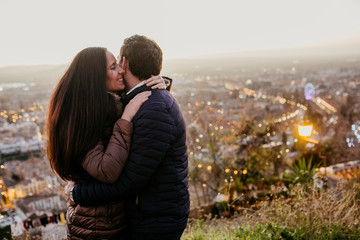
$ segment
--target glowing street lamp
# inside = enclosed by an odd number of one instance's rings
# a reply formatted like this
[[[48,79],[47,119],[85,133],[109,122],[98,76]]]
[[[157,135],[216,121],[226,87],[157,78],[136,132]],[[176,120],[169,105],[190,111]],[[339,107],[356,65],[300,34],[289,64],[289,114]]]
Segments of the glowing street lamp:
[[[307,125],[302,125],[298,126],[298,131],[299,135],[305,139],[306,141],[314,144],[318,144],[319,142],[319,140],[314,140],[309,138],[311,135],[313,127],[311,124],[305,124]]]
[[[298,126],[298,132],[300,136],[305,137],[309,137],[311,135],[313,126],[311,124],[309,125],[302,125]]]
[[[320,142],[320,140],[316,140],[312,139],[309,138],[312,132],[313,126],[310,124],[304,124],[299,126],[298,127],[298,132],[301,137],[308,142],[315,144],[319,144]],[[324,187],[327,188],[327,168],[326,157],[319,154],[319,157],[323,160],[324,170]]]

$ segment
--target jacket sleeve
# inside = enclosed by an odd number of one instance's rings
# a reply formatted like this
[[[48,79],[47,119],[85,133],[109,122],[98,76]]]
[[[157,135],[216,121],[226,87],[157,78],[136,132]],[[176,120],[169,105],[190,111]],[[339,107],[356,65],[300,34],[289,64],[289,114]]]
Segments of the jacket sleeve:
[[[100,142],[91,150],[87,154],[85,158],[82,163],[82,167],[94,178],[99,181],[106,183],[114,183],[119,177],[124,167],[127,160],[129,154],[132,131],[132,123],[127,121],[123,119],[120,119],[115,122],[112,135],[106,148],[106,150],[102,142]]]
[[[104,184],[97,182],[90,182],[80,183],[75,186],[73,190],[74,201],[84,206],[98,205],[113,201],[118,201],[124,198],[126,194],[137,191],[147,185],[157,168],[164,158],[166,153],[174,139],[174,133],[175,129],[174,125],[174,121],[164,103],[154,102],[149,99],[138,112],[133,121],[134,129],[131,151],[128,161],[123,173],[115,184]],[[148,110],[145,105],[149,107]]]

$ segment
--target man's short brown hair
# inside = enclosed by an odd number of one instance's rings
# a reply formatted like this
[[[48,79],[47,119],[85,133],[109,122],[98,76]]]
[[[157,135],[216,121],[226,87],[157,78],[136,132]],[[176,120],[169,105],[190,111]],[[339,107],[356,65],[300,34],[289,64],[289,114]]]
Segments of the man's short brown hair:
[[[123,44],[120,50],[120,54],[121,60],[124,56],[128,60],[129,64],[129,69],[133,75],[137,77],[141,80],[149,79],[153,75],[159,75],[162,67],[162,51],[156,42],[144,36],[138,35],[134,35],[125,39]]]

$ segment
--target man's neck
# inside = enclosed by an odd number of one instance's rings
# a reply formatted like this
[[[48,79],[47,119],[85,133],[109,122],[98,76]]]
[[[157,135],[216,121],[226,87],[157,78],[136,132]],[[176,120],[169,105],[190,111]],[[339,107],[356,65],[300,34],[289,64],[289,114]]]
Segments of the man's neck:
[[[131,74],[126,74],[125,78],[126,80],[126,92],[127,92],[131,90],[138,84],[142,81],[138,78]]]

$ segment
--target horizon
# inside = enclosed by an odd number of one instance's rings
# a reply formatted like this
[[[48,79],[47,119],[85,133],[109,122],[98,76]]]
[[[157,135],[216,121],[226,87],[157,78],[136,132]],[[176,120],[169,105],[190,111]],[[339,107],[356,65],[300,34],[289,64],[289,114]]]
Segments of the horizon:
[[[270,58],[276,61],[284,59],[292,60],[303,59],[309,60],[312,59],[317,59],[315,60],[331,57],[330,61],[339,59],[340,58],[355,58],[356,62],[360,60],[360,44],[351,48],[347,47],[346,43],[340,46],[340,50],[333,47],[339,47],[339,45],[335,45],[320,48],[316,48],[319,46],[315,44],[311,46],[306,46],[288,47],[264,49],[247,50],[234,52],[227,52],[211,53],[200,55],[186,56],[172,57],[164,58],[164,63],[168,63],[174,61],[188,61],[203,60],[214,61],[218,59],[235,59],[244,60],[249,57]],[[57,66],[68,65],[72,60],[71,58],[69,62],[49,63],[41,63],[7,64],[0,64],[0,69],[3,68],[21,66],[27,67],[46,66]],[[277,54],[275,56],[270,54]]]

